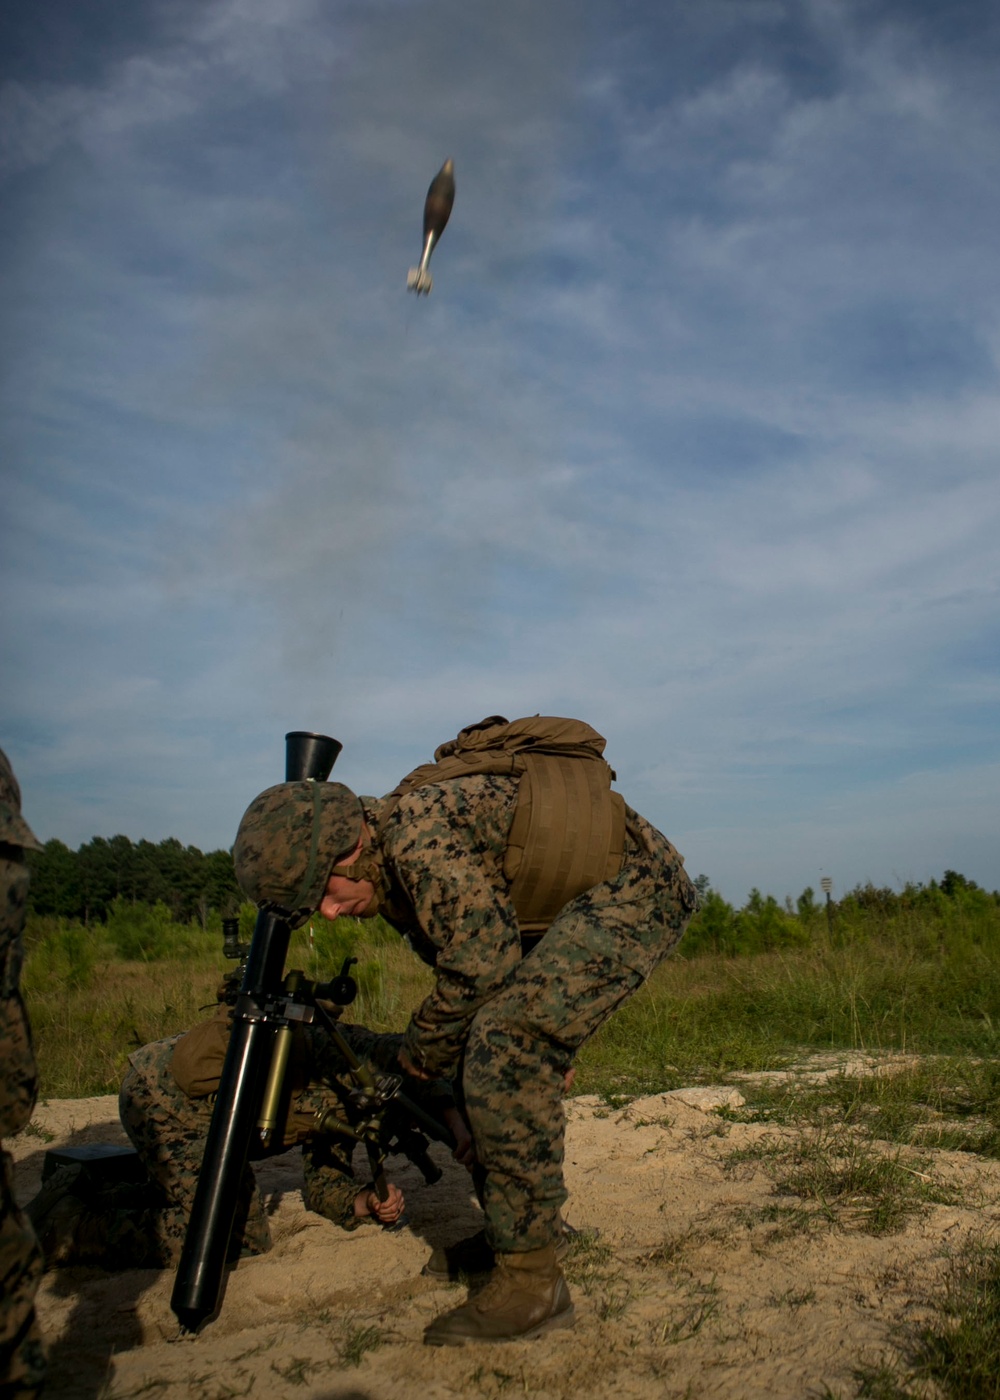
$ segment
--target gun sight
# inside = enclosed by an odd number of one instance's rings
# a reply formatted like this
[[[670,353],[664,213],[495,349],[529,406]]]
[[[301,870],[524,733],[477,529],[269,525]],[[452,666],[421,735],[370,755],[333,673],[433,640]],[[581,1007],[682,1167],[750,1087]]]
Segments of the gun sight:
[[[246,956],[249,950],[249,945],[241,942],[239,936],[239,919],[234,917],[222,919],[223,945],[223,953],[226,958],[235,961],[242,961]]]

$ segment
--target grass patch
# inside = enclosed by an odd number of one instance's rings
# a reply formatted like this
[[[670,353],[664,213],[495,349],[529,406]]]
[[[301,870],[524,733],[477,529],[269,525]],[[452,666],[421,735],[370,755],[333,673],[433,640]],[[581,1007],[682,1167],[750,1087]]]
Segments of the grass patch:
[[[675,1313],[661,1323],[655,1324],[651,1330],[650,1339],[657,1346],[674,1346],[695,1337],[710,1320],[718,1314],[720,1307],[717,1287],[714,1279],[707,1283],[693,1282],[689,1287],[685,1300]]]
[[[853,1133],[839,1131],[800,1139],[791,1153],[776,1162],[774,1189],[778,1195],[794,1196],[813,1202],[832,1223],[848,1225],[875,1236],[898,1231],[909,1217],[932,1203],[954,1203],[955,1193],[932,1180],[925,1171],[902,1162],[899,1151],[886,1155]]]
[[[383,1345],[386,1339],[382,1330],[374,1324],[349,1327],[346,1331],[338,1351],[340,1362],[347,1367],[358,1367],[366,1353],[376,1351]]]
[[[806,1305],[815,1302],[816,1294],[814,1289],[797,1290],[793,1288],[789,1288],[778,1294],[771,1294],[765,1301],[767,1306],[778,1308],[787,1308],[794,1312]]]
[[[271,1366],[271,1371],[292,1386],[305,1385],[313,1372],[319,1369],[316,1363],[306,1358],[292,1358],[282,1366],[272,1361]]]
[[[567,1281],[582,1287],[585,1292],[590,1293],[594,1284],[606,1282],[613,1272],[614,1253],[610,1245],[602,1241],[596,1231],[577,1231],[568,1237],[568,1249],[561,1266]]]
[[[145,1044],[187,1028],[206,1017],[205,1004],[215,1005],[215,989],[220,979],[218,967],[208,963],[189,965],[176,963],[129,963],[116,961],[100,963],[94,985],[82,987],[39,986],[34,978],[26,979],[25,989],[39,1067],[41,1094],[47,1098],[69,1098],[117,1092],[131,1051]]]
[[[636,1295],[636,1287],[624,1277],[624,1270],[616,1258],[613,1249],[593,1231],[580,1231],[569,1237],[567,1253],[561,1264],[566,1279],[594,1301],[595,1314],[601,1322],[610,1323],[620,1319]]]
[[[51,1131],[44,1129],[32,1119],[21,1131],[25,1137],[32,1137],[37,1138],[46,1144],[54,1141],[54,1135]]]
[[[905,1361],[861,1367],[856,1371],[859,1397],[870,1397],[874,1400],[921,1400],[930,1393],[951,1400],[1000,1400],[1000,1245],[975,1242],[968,1244],[951,1262],[942,1297],[934,1300],[939,1315],[933,1323],[899,1339]]]
[[[68,926],[56,919],[38,919],[30,924],[23,987],[32,1023],[42,1095],[51,1099],[117,1093],[131,1050],[189,1028],[212,1013],[221,981],[236,968],[223,958],[220,938],[185,925],[177,926],[178,944],[167,957],[118,958],[103,927]],[[400,1030],[431,985],[432,974],[394,933],[379,924],[343,919],[332,925],[317,919],[311,941],[308,927],[294,932],[286,967],[299,967],[316,981],[336,973],[347,954],[360,959],[353,970],[360,993],[344,1017],[378,1030]]]
[[[806,946],[742,957],[706,955],[686,959],[681,953],[663,962],[643,989],[604,1026],[582,1051],[576,1091],[614,1098],[651,1094],[697,1082],[716,1082],[737,1071],[757,1072],[785,1068],[807,1052],[843,1050],[875,1052],[895,1051],[987,1059],[1000,1053],[1000,1035],[992,1014],[1000,999],[1000,963],[991,942],[976,943],[957,935],[945,938],[930,922],[912,922],[837,948],[821,938]]]
[[[645,1268],[660,1268],[672,1271],[682,1267],[688,1254],[709,1241],[724,1238],[724,1231],[719,1228],[708,1228],[692,1226],[684,1231],[666,1236],[662,1243],[640,1257],[638,1263]]]
[[[791,1079],[778,1085],[742,1085],[748,1103],[742,1108],[725,1110],[723,1116],[733,1121],[775,1124],[809,1123],[818,1128],[833,1121],[862,1131],[870,1138],[927,1148],[967,1151],[993,1158],[1000,1156],[1000,1064],[972,1058],[932,1057],[913,1064],[885,1067],[882,1072],[868,1075],[839,1074],[817,1084]]]
[[[771,1227],[766,1240],[771,1244],[812,1232],[818,1224],[816,1213],[803,1207],[769,1203],[761,1207],[738,1208],[734,1213],[734,1219],[750,1231],[762,1225]]]
[[[899,1378],[888,1365],[880,1365],[875,1367],[859,1369],[856,1373],[858,1384],[856,1395],[859,1400],[918,1400],[914,1392],[902,1385]]]
[[[761,1163],[774,1161],[787,1153],[787,1146],[780,1139],[765,1139],[739,1148],[735,1148],[726,1153],[722,1159],[723,1169],[730,1174],[734,1174],[739,1167],[749,1164],[754,1166]]]
[[[746,1165],[763,1165],[773,1181],[775,1195],[797,1197],[812,1204],[808,1210],[773,1207],[769,1219],[760,1210],[743,1211],[742,1222],[750,1228],[763,1222],[782,1225],[782,1236],[794,1232],[794,1227],[815,1227],[817,1214],[832,1225],[851,1227],[876,1236],[901,1229],[908,1218],[933,1203],[955,1203],[955,1192],[931,1178],[922,1159],[903,1161],[901,1147],[890,1153],[848,1127],[821,1124],[816,1130],[801,1134],[793,1144],[771,1138],[728,1152],[723,1160],[724,1169],[731,1173]]]
[[[968,1062],[945,1083],[909,1081],[907,1091],[920,1112],[905,1107],[901,1089],[845,1083],[825,1092],[829,1109],[841,1108],[877,1134],[899,1142],[936,1123],[942,1144],[996,1155],[1000,1149],[1000,1072],[985,1068],[1000,1051],[1000,1033],[990,1016],[1000,999],[1000,966],[992,922],[977,931],[924,910],[886,924],[876,907],[836,946],[812,926],[807,942],[750,955],[678,954],[664,962],[645,986],[582,1048],[575,1091],[601,1094],[611,1105],[686,1085],[724,1080],[735,1073],[782,1069],[814,1051],[907,1051]],[[34,1026],[44,1095],[64,1097],[113,1092],[120,1081],[130,1049],[196,1024],[233,965],[223,960],[218,932],[172,921],[164,909],[118,904],[108,924],[89,927],[33,915],[26,931],[25,993]],[[319,981],[338,971],[344,956],[355,956],[360,995],[346,1016],[379,1030],[400,1030],[431,987],[433,973],[380,921],[338,920],[334,925],[317,918],[293,934],[287,965]],[[243,939],[252,933],[253,910],[247,905],[240,917]],[[784,1110],[776,1093],[768,1107],[774,1119]],[[753,1091],[759,1113],[768,1108],[763,1091]]]
[[[946,1325],[927,1328],[919,1340],[916,1356],[918,1373],[933,1379],[953,1400],[1000,1400],[1000,1246],[977,1244],[969,1247],[953,1261],[942,1306]]]

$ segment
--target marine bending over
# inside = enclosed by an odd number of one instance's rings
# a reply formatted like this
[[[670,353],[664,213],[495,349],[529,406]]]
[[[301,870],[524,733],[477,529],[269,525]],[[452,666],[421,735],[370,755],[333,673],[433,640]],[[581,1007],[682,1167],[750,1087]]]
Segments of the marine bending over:
[[[671,842],[613,792],[602,737],[582,722],[538,717],[512,722],[494,716],[465,730],[384,799],[360,798],[340,783],[285,783],[269,789],[249,805],[233,848],[238,881],[251,898],[303,914],[383,916],[435,970],[435,986],[410,1019],[399,1053],[399,1066],[418,1079],[452,1079],[472,1131],[486,1225],[485,1242],[469,1241],[470,1254],[494,1267],[487,1284],[464,1304],[431,1322],[424,1337],[432,1345],[528,1337],[573,1322],[572,1303],[557,1259],[565,1188],[563,1085],[579,1047],[640,985],[678,941],[697,904],[696,893]]]

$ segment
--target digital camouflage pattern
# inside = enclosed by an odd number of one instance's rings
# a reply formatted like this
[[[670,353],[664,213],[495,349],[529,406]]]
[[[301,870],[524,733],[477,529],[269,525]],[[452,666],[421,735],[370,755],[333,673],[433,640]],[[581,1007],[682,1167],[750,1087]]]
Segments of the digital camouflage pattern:
[[[43,846],[36,838],[21,812],[21,797],[20,788],[6,754],[0,748],[0,843],[25,849],[42,850]]]
[[[403,1046],[414,1063],[434,1075],[452,1076],[457,1073],[473,1015],[496,992],[521,961],[522,947],[517,915],[509,899],[503,869],[508,834],[517,804],[518,784],[516,778],[482,774],[414,788],[401,797],[386,821],[378,814],[378,837],[389,878],[404,898],[396,902],[408,911],[406,931],[416,952],[435,969],[435,987],[413,1015]]]
[[[23,859],[23,848],[41,849],[20,813],[20,791],[6,755],[0,749],[0,1066],[0,1138],[24,1129],[30,1119],[37,1093],[37,1072],[29,1023],[20,991],[28,875]],[[41,1388],[45,1371],[44,1355],[34,1311],[34,1297],[42,1270],[41,1253],[29,1220],[17,1206],[12,1191],[11,1158],[0,1149],[0,1396],[30,1396]]]
[[[115,1258],[133,1267],[172,1267],[180,1260],[212,1115],[213,1098],[189,1098],[174,1080],[170,1064],[179,1035],[148,1044],[132,1054],[119,1092],[119,1112],[122,1125],[157,1189],[137,1211],[128,1200],[120,1211],[108,1212],[102,1226],[94,1229],[91,1262]],[[270,1229],[252,1169],[248,1165],[241,1181],[233,1231],[233,1254],[259,1254],[271,1248]]]
[[[35,1295],[43,1271],[42,1254],[29,1220],[15,1204],[12,1183],[12,1160],[8,1153],[0,1151],[0,1397],[28,1397],[40,1392],[45,1376],[45,1356],[34,1308]]]
[[[94,1228],[91,1259],[97,1263],[97,1255],[137,1267],[170,1267],[178,1264],[192,1208],[215,1097],[190,1098],[177,1084],[170,1065],[180,1035],[150,1044],[133,1054],[119,1094],[121,1121],[155,1185],[155,1196],[141,1203],[125,1198],[123,1210],[107,1213],[102,1226]],[[354,1178],[351,1165],[354,1143],[346,1136],[310,1134],[305,1126],[320,1112],[331,1108],[345,1122],[344,1109],[329,1083],[347,1070],[339,1051],[320,1027],[305,1027],[310,1059],[309,1087],[295,1095],[290,1116],[300,1125],[299,1138],[303,1146],[304,1204],[349,1231],[364,1221],[354,1214],[354,1200],[364,1184]],[[271,1247],[270,1228],[251,1165],[247,1166],[242,1180],[233,1233],[232,1255],[264,1253]],[[395,1069],[401,1036],[377,1034],[361,1026],[343,1025],[338,1027],[356,1055],[381,1070]],[[79,1263],[79,1246],[73,1258]]]
[[[697,895],[677,851],[661,833],[628,807],[625,855],[619,874],[576,897],[562,909],[546,933],[525,956],[502,868],[506,839],[517,801],[517,783],[513,779],[485,774],[418,788],[404,795],[377,833],[398,904],[405,897],[410,917],[401,929],[436,971],[435,987],[413,1016],[403,1039],[409,1059],[437,1076],[461,1075],[462,1095],[484,1177],[483,1197],[489,1243],[501,1254],[543,1249],[559,1238],[561,1204],[565,1202],[563,1080],[579,1047],[622,1002],[634,993],[681,936],[696,907]]]
[[[20,979],[23,962],[23,934],[29,878],[27,868],[20,859],[9,858],[2,853],[17,848],[0,846],[0,1053],[3,1069],[0,1085],[0,1136],[6,1137],[23,1129],[30,1119],[37,1095],[37,1070],[29,1021],[20,990]]]
[[[304,780],[279,784],[262,792],[250,805],[241,820],[233,850],[236,878],[243,892],[253,903],[271,902],[300,915],[300,921],[318,907],[331,869],[338,858],[353,851],[362,828],[362,806],[356,795],[343,784]]]

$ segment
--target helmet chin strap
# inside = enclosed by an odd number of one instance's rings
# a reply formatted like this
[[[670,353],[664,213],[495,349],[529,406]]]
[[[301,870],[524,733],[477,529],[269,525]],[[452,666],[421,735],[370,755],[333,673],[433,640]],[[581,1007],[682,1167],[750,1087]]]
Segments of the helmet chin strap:
[[[347,864],[336,864],[329,874],[355,881],[369,881],[373,887],[373,898],[358,917],[371,917],[377,912],[388,892],[388,885],[380,850],[367,833],[362,833],[362,848],[355,860]]]

